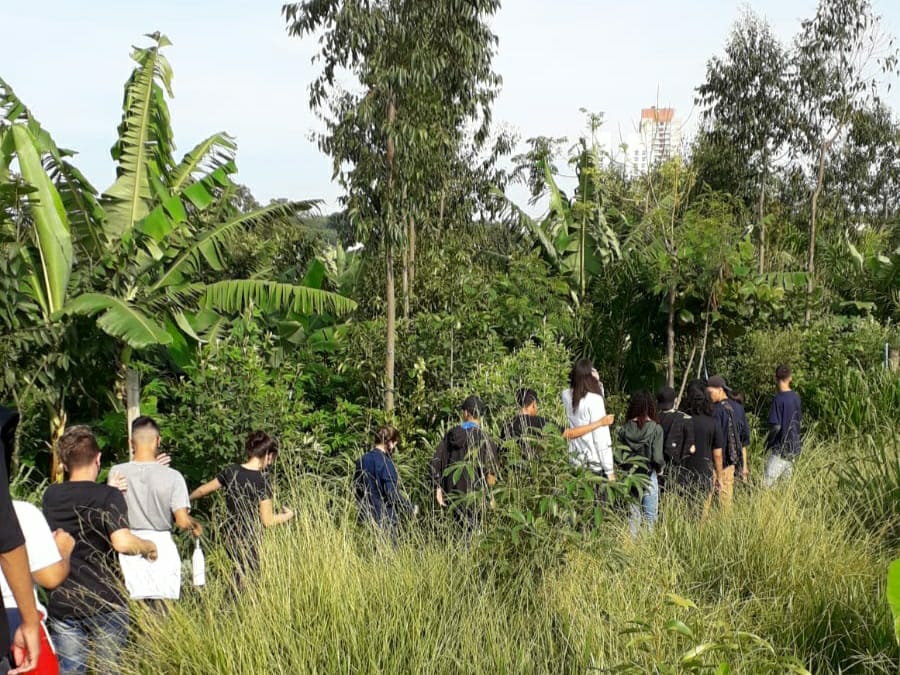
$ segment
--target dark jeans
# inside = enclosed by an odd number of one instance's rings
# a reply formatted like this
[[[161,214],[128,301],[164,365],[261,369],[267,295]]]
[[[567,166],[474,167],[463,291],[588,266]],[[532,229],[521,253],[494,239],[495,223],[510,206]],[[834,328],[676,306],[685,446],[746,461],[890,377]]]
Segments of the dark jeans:
[[[87,673],[92,652],[95,660],[94,671],[112,675],[118,672],[119,656],[128,639],[129,619],[128,609],[121,610],[107,612],[84,618],[50,619],[49,628],[56,647],[61,675]]]

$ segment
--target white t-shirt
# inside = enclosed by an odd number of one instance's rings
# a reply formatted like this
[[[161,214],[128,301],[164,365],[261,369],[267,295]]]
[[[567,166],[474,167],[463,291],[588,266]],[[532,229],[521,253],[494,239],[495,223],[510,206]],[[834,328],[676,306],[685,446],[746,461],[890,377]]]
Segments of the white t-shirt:
[[[579,438],[569,440],[568,446],[571,460],[574,465],[581,466],[595,472],[602,471],[608,476],[614,472],[611,434],[608,426],[603,426]],[[577,408],[573,409],[571,388],[562,392],[562,399],[570,427],[585,426],[606,416],[605,404],[602,396],[589,392],[579,403]]]
[[[61,560],[61,556],[50,528],[41,510],[29,503],[15,500],[13,504],[22,531],[25,539],[31,573],[45,568]],[[0,588],[2,588],[3,603],[6,608],[13,608],[17,606],[11,590],[2,572],[0,572]],[[46,615],[46,610],[38,603],[38,610]],[[37,602],[37,593],[35,597]]]

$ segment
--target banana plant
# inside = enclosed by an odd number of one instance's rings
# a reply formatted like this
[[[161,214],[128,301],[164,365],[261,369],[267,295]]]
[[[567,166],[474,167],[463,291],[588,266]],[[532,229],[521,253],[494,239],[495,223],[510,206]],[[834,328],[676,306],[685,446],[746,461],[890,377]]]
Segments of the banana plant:
[[[164,35],[153,33],[151,48],[135,48],[132,57],[137,65],[126,83],[122,118],[112,156],[116,163],[116,181],[100,196],[68,162],[69,151],[61,151],[8,86],[0,80],[0,128],[3,132],[0,156],[0,182],[11,179],[10,163],[16,159],[22,178],[32,191],[26,203],[34,225],[34,243],[39,255],[27,260],[31,290],[45,322],[62,321],[69,315],[95,317],[97,327],[120,343],[120,360],[125,377],[129,420],[140,413],[135,373],[128,367],[133,350],[216,339],[227,317],[254,308],[264,313],[349,313],[356,305],[351,299],[318,288],[273,282],[264,278],[232,279],[227,276],[227,248],[242,232],[271,221],[311,213],[318,203],[311,201],[276,204],[244,213],[232,206],[235,142],[224,133],[212,134],[176,163],[167,97],[171,95],[171,67],[160,51],[171,43]],[[70,223],[78,223],[78,234],[73,238]]]

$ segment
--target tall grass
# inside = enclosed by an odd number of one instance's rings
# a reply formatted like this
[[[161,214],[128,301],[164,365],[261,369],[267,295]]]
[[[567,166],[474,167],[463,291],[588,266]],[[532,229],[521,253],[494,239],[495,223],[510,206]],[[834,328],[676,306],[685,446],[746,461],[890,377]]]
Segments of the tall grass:
[[[568,545],[564,556],[535,556],[534,565],[504,566],[476,543],[468,547],[451,529],[411,527],[395,548],[356,524],[353,508],[307,478],[291,488],[284,501],[303,504],[295,521],[267,533],[260,577],[235,593],[226,569],[211,570],[212,583],[200,592],[191,592],[165,616],[139,613],[135,640],[125,658],[125,673],[457,673],[461,672],[576,673],[614,669],[651,673],[670,664],[675,672],[688,672],[690,664],[681,657],[697,644],[713,645],[700,659],[710,666],[727,661],[735,672],[786,672],[791,656],[813,672],[899,672],[900,660],[884,595],[883,579],[889,555],[879,539],[858,530],[851,515],[818,483],[823,464],[814,451],[799,467],[792,482],[775,491],[739,493],[732,515],[715,514],[703,525],[678,500],[663,501],[663,516],[655,531],[631,540],[613,515],[602,525],[599,536]],[[744,641],[741,632],[752,633],[762,641]]]

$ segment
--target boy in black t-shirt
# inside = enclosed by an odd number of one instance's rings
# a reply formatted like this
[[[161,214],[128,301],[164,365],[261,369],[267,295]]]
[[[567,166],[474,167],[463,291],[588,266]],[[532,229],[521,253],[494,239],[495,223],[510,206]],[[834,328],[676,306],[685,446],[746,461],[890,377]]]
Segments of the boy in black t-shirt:
[[[528,387],[516,391],[515,396],[519,410],[516,416],[504,427],[501,437],[503,441],[514,439],[520,448],[521,456],[525,459],[534,459],[536,452],[528,440],[542,437],[546,422],[545,418],[538,415],[538,397],[536,392]]]
[[[794,461],[801,451],[801,403],[799,395],[791,389],[792,375],[790,367],[786,365],[779,365],[775,373],[778,391],[772,402],[768,418],[769,431],[766,441],[766,447],[769,453],[765,468],[764,483],[766,487],[771,487],[781,479],[787,479],[792,475]]]
[[[96,482],[100,469],[101,452],[93,433],[85,425],[68,428],[59,441],[60,460],[69,477],[67,482],[50,486],[44,495],[43,511],[51,530],[62,529],[75,539],[68,578],[51,593],[48,609],[50,631],[55,642],[61,671],[68,673],[85,673],[93,650],[98,672],[117,673],[119,655],[128,637],[129,614],[123,581],[116,554],[140,555],[150,560],[156,560],[156,544],[134,536],[128,526],[127,506],[121,492],[116,488]]]

